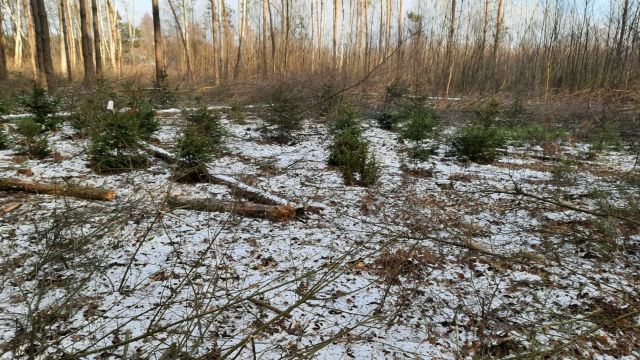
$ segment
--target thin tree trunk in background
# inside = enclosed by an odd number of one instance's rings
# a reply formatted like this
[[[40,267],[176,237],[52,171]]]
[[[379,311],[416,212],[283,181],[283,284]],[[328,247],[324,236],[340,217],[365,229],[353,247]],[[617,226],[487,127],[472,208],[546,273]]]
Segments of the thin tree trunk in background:
[[[51,47],[49,31],[49,24],[45,6],[43,0],[32,0],[31,3],[36,35],[36,52],[38,56],[39,71],[44,75],[45,84],[48,90],[51,91],[55,88],[55,76],[51,51]]]
[[[12,11],[7,2],[2,3],[7,14],[9,14],[11,18],[13,25],[14,50],[13,65],[13,70],[18,70],[22,68],[23,60],[23,40],[24,34],[22,30],[22,19],[21,2],[16,0],[15,7]]]
[[[73,43],[72,48],[74,51],[75,56],[72,56],[72,66],[76,69],[79,62],[84,62],[83,52],[82,47],[82,27],[80,19],[79,2],[77,1],[69,2],[66,0],[68,6],[70,23],[71,28],[69,32],[71,34],[76,34],[72,36]]]
[[[453,44],[455,34],[456,18],[456,0],[451,0],[451,10],[449,28],[446,54],[448,70],[448,75],[446,83],[445,100],[448,99],[452,77],[454,64],[453,59]]]
[[[171,0],[168,0],[169,5],[174,18],[175,23],[183,46],[186,66],[186,76],[189,81],[192,78],[191,73],[191,65],[190,56],[188,50],[188,46],[186,40],[186,38],[181,25],[180,20],[173,4]]]
[[[118,21],[117,10],[113,4],[112,0],[107,0],[108,15],[110,20],[110,28],[111,36],[114,67],[117,71],[120,76],[122,75],[122,45],[120,32],[118,28]]]
[[[622,64],[623,56],[623,52],[625,37],[625,32],[626,34],[629,12],[629,0],[624,0],[623,8],[621,17],[621,21],[619,33],[619,37],[617,42],[616,51],[616,61],[618,65]]]
[[[277,49],[276,45],[276,41],[274,25],[270,1],[268,0],[267,1],[269,16],[269,25],[270,29],[271,47],[272,70],[273,73],[277,72],[276,71],[276,53]]]
[[[93,23],[93,28],[94,38],[93,36],[94,44],[95,64],[96,74],[98,78],[102,77],[103,73],[103,65],[101,45],[100,22],[100,18],[99,9],[97,5],[97,0],[91,0],[91,7]]]
[[[403,15],[404,9],[403,10],[404,5],[404,1],[402,0],[398,0],[399,2],[398,23],[398,46],[401,46],[403,42],[403,23],[404,13]]]
[[[267,46],[268,30],[267,26],[268,18],[268,0],[262,0],[262,40],[263,38],[262,45],[262,63],[263,79],[268,75],[268,63]]]
[[[284,53],[284,71],[288,71],[288,60],[290,40],[290,0],[283,0],[285,5],[284,15],[285,17],[285,25],[284,30],[285,28]]]
[[[498,4],[496,21],[495,36],[493,50],[493,59],[494,73],[496,72],[497,62],[497,58],[500,41],[502,28],[503,6],[503,0],[498,0]]]
[[[158,0],[152,0],[152,7],[154,35],[154,44],[155,66],[155,84],[156,88],[162,88],[165,76],[164,64],[163,43],[161,28],[161,24]]]
[[[230,48],[230,34],[228,14],[226,5],[224,0],[222,2],[222,15],[224,34],[225,60],[224,58],[224,75],[226,80],[228,78],[230,58],[229,59],[231,49]]]
[[[336,71],[337,69],[337,31],[338,25],[337,27],[338,21],[338,0],[334,0],[333,3],[333,29],[332,44],[333,50],[332,54],[333,70]]]
[[[238,0],[239,27],[238,38],[238,45],[237,52],[236,61],[234,69],[234,79],[238,78],[241,65],[242,61],[242,48],[244,36],[244,32],[246,12],[246,2],[243,0]]]
[[[369,13],[369,0],[364,0],[364,10],[363,17],[364,15],[365,33],[365,56],[364,54],[365,62],[365,72],[368,73],[370,69],[370,64],[371,42],[370,34]]]
[[[81,35],[82,47],[82,53],[84,69],[84,82],[86,86],[91,86],[95,83],[96,77],[96,70],[93,57],[93,40],[91,36],[91,29],[89,23],[89,15],[86,0],[79,0],[79,11]]]
[[[219,84],[219,79],[218,62],[217,58],[219,55],[217,33],[216,29],[217,25],[217,13],[216,0],[210,0],[211,12],[211,19],[212,45],[213,49],[212,58],[212,62],[213,66],[212,67],[214,74],[213,73],[214,79],[214,84]]]
[[[63,29],[63,34],[65,37],[65,41],[69,49],[69,54],[67,58],[69,62],[69,68],[71,69],[71,73],[70,80],[72,80],[73,75],[73,71],[75,71],[77,62],[77,52],[74,39],[71,13],[71,9],[69,5],[68,0],[61,0],[65,17],[65,29]]]
[[[61,42],[61,55],[64,54],[63,69],[63,73],[66,72],[67,78],[68,81],[72,81],[72,74],[70,44],[70,35],[68,31],[67,22],[67,14],[65,0],[60,0],[59,4],[60,26],[62,31]]]
[[[187,66],[187,80],[191,81],[193,76],[192,71],[191,52],[192,54],[189,32],[189,23],[187,15],[187,11],[186,0],[181,0],[182,23],[183,27],[182,34],[184,37],[183,41],[185,48],[185,54]],[[177,25],[180,26],[180,24]]]
[[[39,74],[38,69],[37,61],[36,42],[36,37],[35,28],[33,22],[33,17],[31,7],[29,0],[23,0],[23,6],[24,14],[26,21],[26,27],[28,35],[28,42],[30,57],[31,68],[32,74],[34,79],[38,79]]]
[[[0,11],[0,80],[8,79],[8,70],[7,65],[5,45],[4,38],[4,24],[3,13],[4,12]]]

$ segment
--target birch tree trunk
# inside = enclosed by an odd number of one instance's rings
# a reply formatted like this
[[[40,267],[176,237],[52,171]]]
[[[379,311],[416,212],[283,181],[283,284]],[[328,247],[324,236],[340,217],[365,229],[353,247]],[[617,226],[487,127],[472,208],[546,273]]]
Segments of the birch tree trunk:
[[[12,9],[7,2],[1,2],[6,12],[11,18],[13,25],[14,54],[13,61],[13,69],[18,70],[22,68],[23,60],[23,42],[24,34],[22,28],[22,19],[21,2],[17,0],[14,5],[15,7]]]

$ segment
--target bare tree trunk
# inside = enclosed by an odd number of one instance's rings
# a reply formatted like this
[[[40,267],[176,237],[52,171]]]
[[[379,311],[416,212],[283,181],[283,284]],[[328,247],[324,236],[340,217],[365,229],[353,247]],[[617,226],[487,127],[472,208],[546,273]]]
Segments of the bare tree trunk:
[[[403,30],[404,24],[403,26],[404,13],[403,15],[404,9],[403,10],[404,5],[404,1],[402,0],[398,0],[399,2],[398,23],[398,46],[401,46],[403,42],[403,36],[404,28]]]
[[[21,2],[16,0],[13,10],[7,2],[0,2],[6,12],[10,17],[12,21],[13,27],[13,37],[14,49],[13,66],[14,70],[18,70],[22,67],[23,59],[23,42],[24,34],[22,30],[22,19]]]
[[[89,17],[86,0],[79,0],[79,10],[81,34],[82,46],[82,53],[84,69],[84,82],[86,86],[91,86],[95,83],[96,77],[96,70],[93,55],[93,41],[91,35],[91,29],[89,23]]]
[[[214,74],[214,83],[218,85],[219,81],[218,61],[217,59],[219,50],[218,49],[218,41],[217,36],[218,36],[216,27],[218,26],[217,21],[217,13],[216,0],[210,0],[211,10],[211,18],[212,44],[213,48],[212,61],[213,65],[212,67]]]
[[[182,33],[184,37],[183,41],[185,48],[185,54],[187,66],[187,80],[191,81],[193,76],[192,72],[191,55],[192,51],[191,50],[191,46],[189,32],[190,34],[189,27],[189,22],[187,16],[187,11],[186,0],[181,0],[182,23],[184,28]]]
[[[93,38],[94,42],[95,62],[96,74],[98,78],[102,77],[103,73],[103,64],[101,46],[100,22],[101,20],[97,4],[97,0],[91,0],[91,6],[93,22],[93,28],[94,36]]]
[[[449,27],[449,31],[448,35],[446,56],[447,60],[448,71],[448,75],[446,83],[445,100],[448,99],[450,88],[454,65],[453,56],[453,49],[455,32],[456,20],[456,0],[451,0],[451,10]]]
[[[65,13],[65,28],[63,32],[67,46],[69,46],[69,55],[67,58],[71,72],[69,73],[73,74],[76,68],[77,58],[77,52],[75,44],[73,29],[72,19],[71,14],[71,9],[69,5],[68,0],[60,0],[63,5],[63,10]],[[70,78],[72,79],[72,74]]]
[[[27,42],[29,46],[31,68],[32,74],[34,79],[38,79],[39,75],[37,62],[36,39],[35,27],[33,23],[33,17],[31,7],[29,1],[31,0],[23,0],[23,4],[24,14],[26,21],[26,27],[28,36],[28,40]]]
[[[371,44],[369,36],[369,17],[368,0],[364,0],[364,11],[363,15],[365,30],[365,35],[364,33],[365,41],[364,57],[365,65],[365,72],[368,73],[370,64],[370,50]]]
[[[4,38],[4,24],[3,13],[4,12],[0,11],[0,80],[8,79],[8,71],[6,58],[6,54]]]
[[[262,35],[263,39],[262,44],[262,64],[263,76],[265,79],[268,73],[267,45],[268,31],[267,27],[268,17],[267,13],[268,11],[268,0],[262,0]]]
[[[224,75],[226,80],[228,77],[228,73],[230,60],[229,55],[230,57],[230,35],[229,22],[226,4],[222,0],[222,14],[224,34],[224,46],[225,50],[224,71]]]
[[[625,38],[625,34],[627,29],[628,18],[629,12],[629,0],[624,0],[623,8],[621,18],[619,36],[616,48],[616,60],[618,64],[622,64],[623,56],[623,51]]]
[[[284,30],[285,30],[284,37],[284,71],[286,72],[288,69],[288,63],[290,39],[290,25],[291,21],[290,16],[290,0],[284,0],[284,11],[283,11],[285,19],[285,23]]]
[[[116,9],[113,4],[112,0],[107,0],[107,6],[110,25],[110,29],[111,37],[110,35],[113,58],[113,65],[115,70],[117,70],[118,74],[122,76],[122,46],[120,33],[118,29],[118,18]]]
[[[495,87],[496,90],[501,86],[497,78],[497,71],[498,51],[501,37],[503,12],[503,0],[498,0],[498,6],[497,10],[496,23],[495,36],[493,50],[493,71]]]
[[[61,55],[64,54],[63,69],[65,73],[66,70],[67,80],[72,81],[71,55],[70,48],[70,35],[68,31],[67,20],[67,13],[65,0],[60,0],[59,4],[60,26],[62,31],[61,42]]]
[[[188,50],[188,46],[185,35],[182,28],[180,20],[173,4],[171,0],[168,0],[172,14],[178,30],[183,47],[184,51],[186,67],[186,76],[189,81],[192,77],[191,70],[191,62],[190,55]]]
[[[163,42],[161,29],[161,25],[159,7],[158,0],[152,0],[152,4],[153,24],[154,32],[155,76],[155,85],[158,89],[162,87],[165,75],[164,65]]]
[[[239,27],[238,40],[238,45],[237,52],[236,61],[234,69],[234,79],[239,76],[240,67],[242,62],[242,48],[244,36],[244,32],[246,13],[246,2],[243,0],[238,0]]]
[[[332,40],[333,50],[332,55],[333,71],[337,70],[337,31],[338,25],[337,27],[338,21],[338,0],[334,0],[333,3],[333,33]]]
[[[271,50],[272,68],[272,72],[274,72],[275,74],[276,68],[276,50],[277,52],[274,24],[270,2],[267,0],[268,4],[269,20],[270,33],[271,43]]]
[[[43,0],[31,0],[32,15],[34,19],[36,38],[36,51],[38,58],[38,71],[44,75],[45,86],[51,91],[55,88],[55,76],[51,52],[48,20],[45,6]]]

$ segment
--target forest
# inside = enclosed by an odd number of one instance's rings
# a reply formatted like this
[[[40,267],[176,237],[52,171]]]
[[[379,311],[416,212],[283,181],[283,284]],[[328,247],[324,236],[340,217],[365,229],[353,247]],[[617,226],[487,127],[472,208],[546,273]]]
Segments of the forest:
[[[599,359],[639,359],[640,351],[640,0],[0,0],[0,359]]]

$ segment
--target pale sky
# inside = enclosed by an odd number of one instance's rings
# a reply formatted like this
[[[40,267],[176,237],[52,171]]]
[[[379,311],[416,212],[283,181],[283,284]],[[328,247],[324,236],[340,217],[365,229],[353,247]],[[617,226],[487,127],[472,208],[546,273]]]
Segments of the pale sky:
[[[136,24],[138,24],[141,18],[147,13],[151,14],[151,0],[117,0],[118,6],[124,18],[126,12],[123,10],[127,7],[133,7],[133,12],[135,16]],[[589,0],[594,4],[594,8],[604,12],[608,11],[608,5],[611,3],[620,3],[622,0]],[[404,0],[405,11],[407,11],[419,4],[427,5],[435,2],[432,0]],[[193,0],[199,10],[196,14],[203,14],[209,0]],[[507,2],[515,5],[529,2],[530,3],[542,3],[549,0],[507,0]],[[227,4],[233,9],[237,8],[238,0],[226,0]],[[583,0],[561,0],[568,4],[569,3],[583,4]],[[160,0],[161,12],[166,6],[166,0]],[[330,0],[325,0],[325,2],[330,4]],[[464,5],[466,1],[462,1],[461,4]],[[305,2],[305,0],[299,0],[299,2]],[[374,5],[377,1],[373,0]],[[327,4],[324,6],[331,6]],[[253,0],[247,0],[251,2]]]

